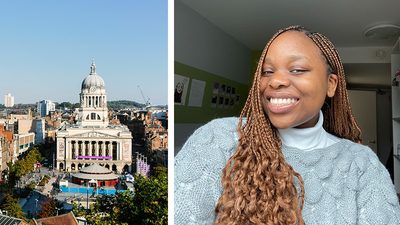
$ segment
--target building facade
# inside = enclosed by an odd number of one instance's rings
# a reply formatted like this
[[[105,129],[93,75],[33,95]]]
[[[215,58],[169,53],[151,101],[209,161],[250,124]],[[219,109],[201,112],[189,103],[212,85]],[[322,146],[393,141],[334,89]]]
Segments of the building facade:
[[[42,117],[44,117],[50,113],[48,112],[55,111],[55,103],[49,100],[43,100],[37,103],[37,110],[38,114]]]
[[[17,157],[28,150],[29,148],[34,146],[35,142],[35,133],[33,132],[27,132],[29,133],[25,133],[19,134],[20,133],[14,134],[13,140],[14,138],[14,160],[17,160]]]
[[[117,172],[130,171],[132,160],[132,137],[131,133],[125,125],[110,125],[108,115],[107,99],[104,81],[96,72],[96,65],[92,62],[90,74],[82,81],[80,97],[80,106],[78,117],[76,123],[66,125],[57,131],[56,137],[57,147],[57,169],[67,171],[76,172],[82,168],[93,164],[97,164]]]
[[[33,120],[33,124],[35,131],[35,143],[37,144],[41,144],[45,142],[45,119],[41,118],[39,119],[35,119]]]
[[[5,107],[13,107],[14,105],[14,96],[12,96],[9,92],[8,94],[4,96],[4,103]]]

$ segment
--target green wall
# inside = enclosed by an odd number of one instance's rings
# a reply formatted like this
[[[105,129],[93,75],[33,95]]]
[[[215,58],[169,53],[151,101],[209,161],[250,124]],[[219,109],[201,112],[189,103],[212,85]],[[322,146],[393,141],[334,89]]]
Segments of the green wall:
[[[176,74],[190,78],[190,80],[184,105],[175,105],[174,107],[175,123],[205,123],[216,118],[232,116],[239,116],[242,108],[247,97],[249,85],[244,84],[198,69],[175,61],[175,74]],[[213,94],[214,84],[216,82],[220,84],[224,84],[231,87],[234,87],[236,91],[234,95],[239,95],[239,101],[235,102],[232,106],[221,106],[217,104],[216,107],[213,107],[212,98],[216,94]],[[192,78],[206,82],[203,99],[201,107],[192,107],[187,105],[190,93]],[[243,74],[243,76],[250,76],[247,74]],[[219,97],[224,95],[218,95]]]

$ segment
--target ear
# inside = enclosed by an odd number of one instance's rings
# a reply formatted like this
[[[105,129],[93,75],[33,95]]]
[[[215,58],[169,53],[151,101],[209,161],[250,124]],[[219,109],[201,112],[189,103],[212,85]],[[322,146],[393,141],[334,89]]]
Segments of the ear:
[[[337,75],[332,73],[332,74],[329,75],[328,80],[327,96],[329,97],[333,97],[335,94],[335,92],[337,87],[338,81],[338,77]]]

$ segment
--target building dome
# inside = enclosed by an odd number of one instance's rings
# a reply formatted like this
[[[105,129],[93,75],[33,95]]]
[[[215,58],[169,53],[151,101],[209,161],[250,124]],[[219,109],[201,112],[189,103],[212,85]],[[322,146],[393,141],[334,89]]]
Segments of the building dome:
[[[96,73],[96,66],[94,62],[93,62],[91,66],[91,71],[89,75],[83,80],[81,89],[89,89],[93,87],[98,88],[105,88],[105,84],[103,79]]]
[[[112,171],[108,169],[97,164],[92,164],[92,165],[85,167],[80,170],[81,173],[90,174],[111,174],[112,172]]]

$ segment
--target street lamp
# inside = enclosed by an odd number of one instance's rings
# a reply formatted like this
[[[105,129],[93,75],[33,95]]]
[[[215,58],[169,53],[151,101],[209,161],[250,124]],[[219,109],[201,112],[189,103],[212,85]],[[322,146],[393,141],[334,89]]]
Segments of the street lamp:
[[[38,200],[36,197],[35,202],[35,214],[37,217],[37,210],[38,212],[37,208],[38,210],[37,206]]]
[[[89,184],[88,184],[86,189],[87,191],[87,211],[89,209],[88,204],[88,198],[89,194],[88,196],[89,190]]]

